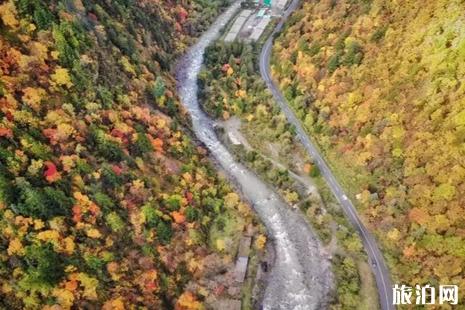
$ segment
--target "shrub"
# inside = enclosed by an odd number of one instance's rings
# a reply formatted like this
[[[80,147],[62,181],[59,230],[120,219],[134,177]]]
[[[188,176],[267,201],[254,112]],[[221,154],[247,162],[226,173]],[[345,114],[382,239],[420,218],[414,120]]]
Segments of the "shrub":
[[[309,175],[312,177],[318,177],[320,175],[320,171],[318,167],[319,166],[313,165],[310,171]]]

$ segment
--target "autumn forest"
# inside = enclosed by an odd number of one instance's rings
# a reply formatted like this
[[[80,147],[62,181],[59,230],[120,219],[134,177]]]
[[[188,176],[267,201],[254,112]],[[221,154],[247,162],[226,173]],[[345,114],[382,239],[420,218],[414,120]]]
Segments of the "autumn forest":
[[[196,286],[195,279],[203,277],[207,264],[211,270],[224,268],[228,261],[224,246],[213,252],[208,235],[213,226],[223,226],[216,217],[231,208],[232,217],[239,201],[224,178],[220,178],[206,158],[205,150],[195,144],[185,129],[186,119],[177,99],[170,70],[175,60],[216,17],[226,1],[163,1],[11,0],[0,4],[0,231],[0,309],[50,309],[85,308],[122,309],[129,305],[157,309],[173,307],[180,309],[199,309],[196,292],[202,287],[204,296],[215,287]],[[185,289],[189,282],[192,289]]]
[[[366,224],[376,233],[384,249],[393,278],[401,283],[424,284],[450,283],[464,287],[465,261],[465,219],[464,215],[465,171],[464,153],[465,123],[464,87],[463,82],[465,50],[463,4],[459,1],[337,1],[324,0],[305,2],[302,8],[292,16],[285,31],[276,41],[274,49],[273,72],[288,100],[308,131],[317,141],[339,179],[357,204]]]
[[[318,162],[309,156],[294,126],[275,102],[275,96],[260,71],[261,51],[268,37],[272,38],[271,77],[343,189],[345,199],[350,200],[381,251],[393,283],[459,285],[460,305],[465,303],[465,85],[465,21],[462,0],[391,1],[373,0],[327,0],[301,1],[296,11],[286,20],[275,5],[261,9],[262,1],[198,0],[0,0],[0,309],[116,309],[166,309],[183,310],[230,309],[217,301],[235,302],[236,309],[263,309],[262,299],[274,264],[293,259],[292,253],[283,260],[276,248],[283,234],[298,254],[301,245],[328,264],[328,296],[308,309],[328,308],[334,310],[379,308],[377,283],[373,271],[377,264],[367,252],[358,230],[349,221]],[[257,20],[270,13],[270,21],[256,41],[225,39],[233,21],[224,21],[219,37],[206,48],[197,78],[201,111],[214,123],[212,132],[240,164],[257,178],[315,234],[315,249],[282,233],[273,233],[241,186],[214,159],[211,148],[196,135],[190,113],[181,102],[176,74],[178,60],[213,24],[217,17],[237,3],[237,10],[255,8]],[[237,269],[244,252],[247,260],[242,281],[237,281]],[[280,21],[285,21],[283,30],[270,35]],[[312,270],[302,270],[305,277],[314,279]],[[270,309],[292,310],[273,305]]]

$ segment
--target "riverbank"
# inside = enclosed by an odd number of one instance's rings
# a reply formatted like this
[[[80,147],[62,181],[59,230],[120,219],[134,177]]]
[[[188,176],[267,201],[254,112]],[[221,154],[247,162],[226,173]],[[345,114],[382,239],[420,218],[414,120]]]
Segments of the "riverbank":
[[[328,259],[321,255],[322,246],[317,237],[303,218],[299,210],[292,211],[280,197],[265,183],[243,165],[237,162],[232,155],[218,139],[212,126],[212,121],[204,114],[199,105],[197,93],[197,77],[202,66],[204,51],[219,36],[219,31],[238,9],[240,4],[236,2],[225,12],[187,53],[179,63],[177,75],[178,81],[178,89],[182,103],[192,118],[192,127],[197,137],[209,150],[211,154],[226,172],[230,178],[236,182],[241,189],[243,194],[253,205],[254,209],[267,228],[268,234],[275,247],[276,257],[264,294],[263,305],[264,309],[320,309],[327,306],[332,286],[333,277]]]
[[[217,121],[217,131],[222,141],[235,156],[240,161],[256,172],[257,165],[247,160],[247,154],[254,152],[262,159],[270,163],[266,172],[258,172],[259,176],[283,195],[289,190],[298,194],[298,199],[289,204],[294,208],[298,208],[304,215],[306,219],[315,230],[322,241],[323,247],[323,254],[328,256],[332,263],[333,269],[336,275],[336,285],[338,292],[334,297],[332,304],[348,307],[350,305],[355,306],[359,309],[375,309],[378,303],[376,286],[367,257],[363,250],[361,242],[357,234],[345,218],[339,205],[332,195],[323,178],[319,175],[309,176],[305,169],[305,164],[312,162],[297,141],[292,141],[290,150],[284,154],[275,151],[283,148],[280,142],[273,142],[261,135],[257,136],[255,128],[261,126],[255,121],[246,121],[234,116],[225,121]],[[268,178],[266,173],[276,170],[289,176],[288,180],[292,185],[288,188],[277,182],[274,173]]]

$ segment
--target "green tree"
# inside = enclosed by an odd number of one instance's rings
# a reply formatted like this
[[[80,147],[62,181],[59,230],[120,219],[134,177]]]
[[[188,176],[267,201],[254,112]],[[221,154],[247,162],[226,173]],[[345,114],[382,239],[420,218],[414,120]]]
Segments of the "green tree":
[[[158,76],[152,86],[151,91],[152,96],[156,99],[158,99],[164,95],[165,93],[165,84],[163,78],[162,78],[159,76]]]
[[[118,233],[119,232],[123,231],[126,225],[125,224],[119,215],[115,212],[112,212],[105,216],[105,220],[107,224],[112,230],[113,231]]]
[[[51,187],[37,188],[33,187],[30,183],[23,178],[17,178],[16,182],[17,196],[17,200],[15,204],[13,204],[12,209],[18,213],[27,216],[35,218],[49,219],[58,216],[70,215],[71,206],[73,205],[73,199],[68,197],[63,191]]]
[[[341,54],[338,52],[331,57],[328,62],[328,69],[330,73],[333,73],[341,64]]]
[[[199,217],[199,211],[195,208],[191,206],[190,206],[188,207],[187,207],[185,212],[187,221],[190,222],[192,222],[196,221]]]
[[[170,241],[172,237],[172,232],[171,225],[163,221],[159,221],[156,227],[157,237],[160,242],[164,244],[168,244]]]
[[[133,150],[135,154],[135,155],[140,156],[148,152],[153,151],[153,147],[151,143],[146,134],[142,131],[138,131],[137,136],[137,138],[134,144],[134,148]]]
[[[60,255],[53,250],[53,246],[49,243],[42,245],[33,245],[26,247],[26,251],[25,260],[27,268],[27,272],[25,280],[31,287],[39,286],[43,283],[50,286],[57,284],[64,274],[64,260],[62,255]]]

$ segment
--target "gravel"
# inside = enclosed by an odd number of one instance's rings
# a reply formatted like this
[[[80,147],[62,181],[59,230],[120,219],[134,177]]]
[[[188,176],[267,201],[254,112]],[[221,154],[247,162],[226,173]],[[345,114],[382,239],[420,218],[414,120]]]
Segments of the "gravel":
[[[225,25],[240,9],[240,1],[236,1],[230,6],[187,52],[178,63],[177,70],[178,89],[181,101],[191,116],[194,131],[197,137],[210,151],[212,155],[227,173],[232,180],[241,188],[242,193],[252,204],[256,212],[266,226],[269,238],[273,243],[277,255],[266,287],[262,304],[263,309],[281,309],[286,310],[321,309],[327,307],[334,287],[330,261],[324,252],[322,246],[315,233],[298,210],[291,210],[281,197],[277,194],[251,171],[241,164],[235,161],[233,156],[218,139],[212,126],[213,122],[200,108],[197,93],[197,77],[202,65],[205,48],[219,36],[219,32]]]

